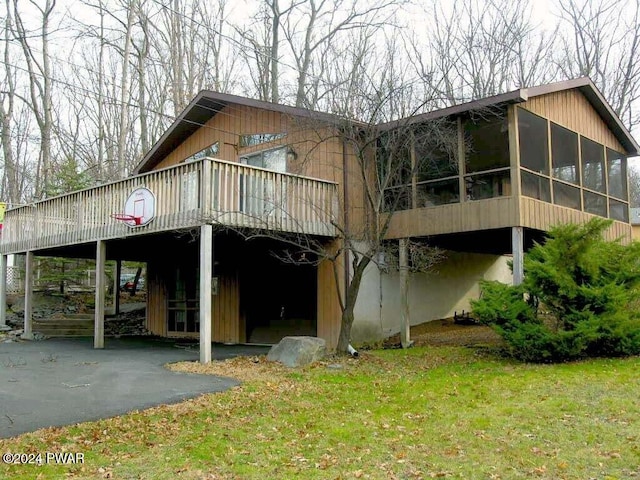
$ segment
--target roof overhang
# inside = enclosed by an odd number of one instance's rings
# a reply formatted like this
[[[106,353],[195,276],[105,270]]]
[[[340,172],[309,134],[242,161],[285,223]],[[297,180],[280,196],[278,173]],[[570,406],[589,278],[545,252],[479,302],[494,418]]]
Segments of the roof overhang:
[[[180,114],[134,169],[134,174],[141,173],[151,170],[190,136],[226,107],[231,104],[278,112],[294,118],[318,121],[335,126],[346,125],[364,125],[357,122],[349,121],[336,115],[262,101],[234,95],[205,90],[200,92]],[[382,130],[389,130],[423,122],[461,115],[475,111],[501,109],[508,105],[525,102],[530,98],[576,88],[584,95],[608,127],[624,147],[628,155],[638,155],[640,147],[592,81],[586,77],[540,86],[520,89],[505,93],[377,125]]]
[[[509,104],[520,103],[524,102],[528,99],[526,90],[520,89],[517,90],[460,104],[445,108],[389,122],[379,125],[379,129],[387,130],[424,122],[436,120],[443,118],[462,115],[469,112],[487,110],[497,110]]]
[[[572,89],[577,89],[583,94],[618,140],[625,149],[627,154],[632,156],[637,155],[640,150],[640,146],[633,137],[629,131],[623,124],[618,116],[599,90],[588,76],[525,89],[530,98]]]
[[[151,170],[190,136],[212,118],[222,111],[225,107],[231,104],[278,112],[293,118],[305,119],[311,121],[318,121],[326,124],[339,125],[345,123],[345,119],[339,116],[298,107],[294,107],[227,94],[204,90],[199,93],[179,115],[171,125],[146,154],[134,169],[133,174],[143,173]]]

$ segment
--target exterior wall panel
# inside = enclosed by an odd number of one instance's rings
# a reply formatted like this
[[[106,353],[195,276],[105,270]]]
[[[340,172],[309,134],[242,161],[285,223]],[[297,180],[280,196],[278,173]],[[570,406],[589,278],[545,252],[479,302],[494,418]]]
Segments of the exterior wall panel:
[[[329,351],[335,350],[337,344],[340,331],[341,321],[341,309],[336,287],[336,279],[334,273],[334,265],[328,261],[323,261],[318,266],[318,297],[317,306],[318,310],[317,315],[317,336],[325,339]],[[344,292],[344,282],[343,269],[339,264],[338,276],[339,288]],[[338,246],[334,244],[334,249]]]
[[[520,201],[521,209],[521,225],[525,227],[546,231],[550,228],[556,225],[566,223],[583,223],[594,217],[594,215],[578,211],[570,208],[549,204],[545,202],[531,198],[525,197],[521,197]],[[625,242],[630,242],[632,233],[631,225],[618,221],[614,221],[612,225],[607,231],[605,235],[607,240],[614,240],[620,238]]]
[[[592,106],[584,95],[579,90],[568,90],[545,95],[537,96],[521,104],[520,107],[547,118],[552,121],[602,144],[619,152],[625,152],[623,147]]]

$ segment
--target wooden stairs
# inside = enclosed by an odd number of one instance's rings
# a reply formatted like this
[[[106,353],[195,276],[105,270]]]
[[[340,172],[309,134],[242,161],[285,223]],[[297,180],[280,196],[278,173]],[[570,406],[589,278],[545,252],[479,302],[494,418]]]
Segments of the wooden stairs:
[[[48,337],[85,337],[94,335],[94,313],[87,313],[85,314],[68,314],[63,317],[57,318],[51,318],[44,320],[41,319],[33,321],[33,331],[38,332]]]

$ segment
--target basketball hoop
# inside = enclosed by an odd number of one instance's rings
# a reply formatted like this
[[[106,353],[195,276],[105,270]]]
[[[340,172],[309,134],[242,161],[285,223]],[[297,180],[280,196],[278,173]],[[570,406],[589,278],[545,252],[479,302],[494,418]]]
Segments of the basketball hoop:
[[[111,218],[125,223],[130,226],[137,226],[141,225],[142,217],[121,213],[117,213],[115,214],[111,214]]]
[[[148,189],[144,187],[140,187],[133,190],[125,202],[124,209],[119,213],[111,214],[111,218],[122,222],[130,228],[142,227],[150,223],[155,218],[155,195]]]

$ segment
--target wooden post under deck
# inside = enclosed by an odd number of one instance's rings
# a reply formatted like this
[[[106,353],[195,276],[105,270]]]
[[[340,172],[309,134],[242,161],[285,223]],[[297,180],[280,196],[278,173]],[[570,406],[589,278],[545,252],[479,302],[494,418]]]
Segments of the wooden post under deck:
[[[33,295],[33,287],[34,255],[32,251],[28,251],[26,254],[26,264],[24,284],[25,296],[24,319],[23,333],[20,338],[29,340],[33,339],[32,328]]]
[[[513,285],[519,285],[523,282],[524,276],[523,266],[524,244],[524,238],[523,227],[512,227],[512,243],[513,265]]]
[[[120,281],[122,264],[121,260],[115,260],[114,277],[114,283],[113,287],[114,291],[114,300],[113,304],[114,308],[114,315],[118,316],[120,309]]]
[[[408,242],[406,238],[399,239],[399,269],[400,291],[401,317],[401,324],[400,335],[402,348],[406,348],[410,347],[412,343],[410,339],[410,313],[408,295],[408,273],[409,273],[407,245]]]
[[[104,348],[104,327],[105,305],[105,274],[106,252],[106,242],[103,240],[98,240],[96,246],[96,278],[94,327],[94,349],[100,349]]]
[[[0,331],[6,329],[6,309],[7,273],[7,268],[8,256],[3,254],[0,257]]]
[[[201,226],[200,237],[200,277],[199,300],[199,313],[200,363],[205,364],[211,362],[212,356],[212,297],[213,251],[213,227],[209,224]]]

